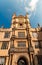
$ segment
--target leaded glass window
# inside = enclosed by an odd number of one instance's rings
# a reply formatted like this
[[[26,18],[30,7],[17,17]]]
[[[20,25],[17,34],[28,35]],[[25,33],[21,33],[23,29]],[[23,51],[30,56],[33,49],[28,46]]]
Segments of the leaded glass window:
[[[18,32],[18,37],[20,38],[24,38],[25,36],[25,32]]]
[[[3,42],[2,45],[1,49],[8,49],[9,42]]]
[[[26,47],[26,41],[18,41],[18,46],[21,47]]]

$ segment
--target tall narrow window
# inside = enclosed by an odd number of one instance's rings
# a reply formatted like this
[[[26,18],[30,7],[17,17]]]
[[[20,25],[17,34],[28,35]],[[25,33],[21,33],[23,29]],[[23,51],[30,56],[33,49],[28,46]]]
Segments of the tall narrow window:
[[[0,57],[0,65],[5,65],[5,58],[4,57]]]
[[[39,41],[34,41],[33,43],[35,44],[35,48],[39,48]]]
[[[10,36],[10,32],[5,32],[5,34],[4,38],[9,38]]]
[[[26,47],[26,41],[18,41],[18,47]]]
[[[42,55],[38,55],[37,57],[38,61],[38,64],[41,65],[42,65]]]
[[[20,38],[24,38],[25,36],[25,32],[18,32],[18,37]]]
[[[38,63],[38,59],[36,55],[34,57],[34,65],[40,65]]]
[[[2,45],[1,49],[8,49],[9,42],[3,42]]]
[[[42,41],[39,42],[39,47],[42,48]]]

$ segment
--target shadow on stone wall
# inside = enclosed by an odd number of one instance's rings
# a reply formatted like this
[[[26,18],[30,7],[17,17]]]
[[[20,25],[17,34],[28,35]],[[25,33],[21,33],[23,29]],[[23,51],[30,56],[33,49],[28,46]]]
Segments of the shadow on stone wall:
[[[38,41],[39,45],[38,43],[39,50],[37,56],[36,55],[38,62],[37,60],[38,64],[38,65],[42,65],[42,27],[38,29],[40,30],[36,33],[38,33]]]

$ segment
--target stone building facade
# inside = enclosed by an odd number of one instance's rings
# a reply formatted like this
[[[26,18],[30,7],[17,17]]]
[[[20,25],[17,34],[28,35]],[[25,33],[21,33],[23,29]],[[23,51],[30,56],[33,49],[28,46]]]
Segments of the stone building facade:
[[[15,13],[12,17],[11,27],[6,29],[7,28],[2,28],[4,27],[0,28],[0,65],[42,65],[42,27],[39,26],[38,28],[32,28],[30,24],[29,17],[28,19],[28,15],[27,13],[24,17],[23,15],[16,16],[16,15]]]

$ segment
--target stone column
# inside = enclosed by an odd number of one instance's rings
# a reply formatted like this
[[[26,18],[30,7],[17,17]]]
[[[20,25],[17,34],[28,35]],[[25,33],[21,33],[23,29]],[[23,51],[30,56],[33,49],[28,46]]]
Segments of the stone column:
[[[6,65],[8,65],[9,57],[6,57]]]
[[[31,64],[34,65],[33,60],[33,54],[31,54]]]
[[[9,57],[9,65],[11,65],[11,54]]]
[[[12,64],[13,65],[17,65],[17,60],[15,59],[15,55],[13,53]]]

